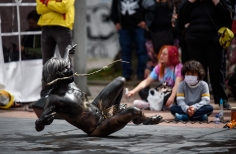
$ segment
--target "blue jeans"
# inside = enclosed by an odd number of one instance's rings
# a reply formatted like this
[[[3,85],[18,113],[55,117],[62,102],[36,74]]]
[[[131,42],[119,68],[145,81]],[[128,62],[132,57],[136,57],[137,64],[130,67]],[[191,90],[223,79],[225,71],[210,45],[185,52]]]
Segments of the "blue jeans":
[[[205,105],[203,106],[194,113],[192,117],[189,117],[189,119],[193,120],[197,120],[201,118],[204,114],[207,114],[208,116],[212,114],[213,110],[213,107],[210,105]],[[182,109],[180,106],[175,105],[171,107],[170,110],[171,113],[174,117],[175,113],[182,114],[186,114]]]
[[[144,77],[144,70],[146,66],[147,58],[147,52],[145,47],[145,43],[146,41],[144,37],[144,29],[140,28],[130,30],[124,29],[119,30],[119,40],[121,48],[121,57],[123,61],[126,61],[130,63],[122,63],[122,72],[124,77],[126,78],[130,78],[132,74],[132,57],[133,45],[135,45],[135,49],[137,57],[138,62],[137,65],[137,75],[138,79],[142,80]]]

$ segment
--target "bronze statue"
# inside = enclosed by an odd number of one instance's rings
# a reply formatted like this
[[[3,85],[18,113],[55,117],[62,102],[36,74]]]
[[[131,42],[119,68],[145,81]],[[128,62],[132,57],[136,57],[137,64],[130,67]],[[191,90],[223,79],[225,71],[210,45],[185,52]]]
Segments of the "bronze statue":
[[[74,53],[74,46],[72,47],[69,45],[66,50],[66,54],[64,58],[52,58],[45,63],[43,67],[43,76],[42,81],[45,85],[50,82],[58,78],[71,77],[67,79],[59,80],[47,87],[48,91],[46,95],[44,96],[46,101],[44,106],[43,111],[39,118],[35,123],[35,127],[37,131],[42,131],[46,125],[50,125],[54,119],[55,113],[59,114],[61,117],[74,126],[82,130],[90,136],[107,136],[121,129],[127,125],[131,121],[135,124],[141,124],[148,125],[157,124],[161,121],[162,117],[158,115],[149,117],[146,117],[141,110],[135,107],[128,107],[127,109],[125,105],[120,105],[121,100],[125,83],[125,78],[121,77],[116,78],[106,86],[94,100],[90,103],[87,98],[85,93],[84,93],[78,88],[74,82],[74,78],[70,63],[69,54]]]

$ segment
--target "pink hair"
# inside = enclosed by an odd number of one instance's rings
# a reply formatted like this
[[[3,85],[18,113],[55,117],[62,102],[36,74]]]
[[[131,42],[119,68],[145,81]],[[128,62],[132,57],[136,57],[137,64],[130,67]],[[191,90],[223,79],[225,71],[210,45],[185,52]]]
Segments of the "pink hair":
[[[168,45],[163,46],[160,50],[160,51],[158,55],[158,59],[160,59],[160,56],[164,48],[165,50],[165,47],[168,51],[168,66],[174,66],[174,67],[181,62],[179,60],[179,55],[178,48],[174,46]],[[161,66],[160,71],[160,77],[163,77],[164,73],[165,66],[161,65],[160,68]]]

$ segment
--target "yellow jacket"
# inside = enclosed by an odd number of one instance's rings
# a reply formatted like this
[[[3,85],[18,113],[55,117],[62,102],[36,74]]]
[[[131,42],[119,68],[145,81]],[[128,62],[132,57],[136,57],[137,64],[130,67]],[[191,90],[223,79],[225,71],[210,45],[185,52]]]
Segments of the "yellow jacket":
[[[44,4],[44,1],[46,0],[36,0],[37,4],[36,9],[38,13],[39,14],[41,15],[39,20],[38,23],[39,26],[61,26],[69,28],[72,30],[73,28],[75,12],[74,5],[75,0],[48,0],[46,4]]]

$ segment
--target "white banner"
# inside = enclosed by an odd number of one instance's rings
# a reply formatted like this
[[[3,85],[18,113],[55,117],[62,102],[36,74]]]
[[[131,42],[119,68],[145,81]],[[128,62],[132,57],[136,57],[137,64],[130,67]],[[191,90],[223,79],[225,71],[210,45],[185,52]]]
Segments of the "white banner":
[[[15,100],[22,102],[30,102],[38,100],[40,97],[41,84],[42,70],[42,59],[36,60],[18,61],[14,62],[4,63],[2,47],[2,41],[0,36],[0,85],[0,89],[4,89],[11,93],[15,98]]]

